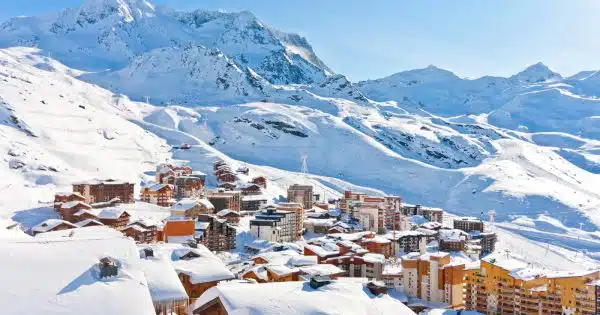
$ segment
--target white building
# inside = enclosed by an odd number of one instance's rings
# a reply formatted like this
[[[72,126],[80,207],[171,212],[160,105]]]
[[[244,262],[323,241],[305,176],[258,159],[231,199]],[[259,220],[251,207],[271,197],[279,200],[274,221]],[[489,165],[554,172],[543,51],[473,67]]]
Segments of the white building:
[[[296,213],[291,211],[282,211],[270,209],[256,215],[254,219],[250,221],[250,229],[252,236],[261,239],[274,242],[292,242],[298,239],[298,235],[296,219]]]

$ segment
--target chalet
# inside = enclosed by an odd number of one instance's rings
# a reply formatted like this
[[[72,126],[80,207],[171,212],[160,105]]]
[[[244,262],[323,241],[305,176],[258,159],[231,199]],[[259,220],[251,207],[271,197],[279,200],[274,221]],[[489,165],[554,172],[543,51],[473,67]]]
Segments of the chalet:
[[[216,286],[206,292],[190,306],[190,315],[205,314],[231,315],[240,313],[240,310],[250,310],[257,314],[271,315],[284,313],[288,315],[321,314],[368,315],[389,315],[393,314],[412,315],[416,314],[406,306],[396,299],[386,294],[377,294],[369,291],[366,279],[342,279],[334,280],[323,276],[306,281],[275,282],[254,284],[236,283]]]
[[[266,205],[268,201],[267,197],[261,194],[257,195],[249,195],[241,196],[241,210],[246,211],[256,211],[260,209]]]
[[[134,184],[132,183],[124,182],[111,179],[105,180],[95,180],[73,184],[73,191],[79,193],[86,198],[85,202],[89,204],[100,202],[106,202],[118,197],[123,203],[134,203]]]
[[[98,202],[90,204],[91,207],[95,209],[110,207],[116,207],[120,205],[121,204],[121,200],[117,197],[114,198],[106,202]]]
[[[137,220],[129,223],[122,231],[126,236],[132,237],[137,243],[152,243],[156,242],[157,238],[157,224],[144,220]]]
[[[94,219],[85,219],[85,220],[74,223],[77,227],[82,228],[86,227],[99,226],[104,226],[104,224]]]
[[[59,207],[58,212],[62,219],[72,222],[77,222],[77,218],[75,218],[75,214],[79,212],[91,209],[91,206],[84,202],[79,200],[73,200],[75,201],[70,201],[62,203]]]
[[[234,279],[235,277],[222,261],[218,258],[202,244],[198,244],[197,248],[184,248],[186,247],[177,248],[171,253],[172,264],[191,301],[194,301],[207,290],[217,285],[220,281],[224,281]]]
[[[176,177],[181,176],[192,174],[192,168],[187,166],[179,166],[166,163],[161,164],[157,165],[155,176],[155,182],[161,184],[172,184],[172,182],[168,182]],[[170,180],[166,178],[172,179]]]
[[[225,161],[218,159],[220,160],[215,161],[213,164],[213,170],[215,171],[221,167],[226,166],[227,166],[227,163]]]
[[[249,173],[249,168],[245,166],[242,166],[238,167],[236,171],[241,174],[248,175]]]
[[[44,233],[48,232],[64,230],[76,228],[79,227],[69,222],[64,220],[54,219],[49,219],[33,227],[31,230],[32,235],[36,235],[40,233]]]
[[[169,243],[177,243],[181,244],[185,243],[189,243],[190,241],[194,241],[195,229],[195,220],[191,219],[171,217],[165,221],[161,235],[160,240]]]
[[[220,211],[215,215],[220,219],[225,219],[228,224],[236,225],[239,223],[240,217],[240,213],[229,209],[225,209]]]
[[[74,223],[83,221],[88,220],[98,220],[96,213],[89,210],[82,209],[77,212],[73,214],[72,219],[70,222]]]
[[[347,271],[346,276],[351,277],[365,278],[378,280],[382,280],[382,272],[385,261],[385,257],[381,254],[368,253],[361,255],[346,255],[330,258],[323,261],[322,263],[331,264]]]
[[[112,227],[118,230],[124,229],[129,221],[130,215],[128,212],[121,208],[106,208],[99,212],[97,216],[100,222],[101,222],[105,225]]]
[[[291,267],[284,265],[265,265],[269,282],[281,282],[294,281],[298,281],[298,276],[301,271],[297,268]]]
[[[260,185],[252,183],[247,183],[249,184],[245,184],[240,187],[241,194],[244,196],[247,195],[258,195],[262,194],[261,187]]]
[[[203,177],[191,175],[187,175],[185,176],[179,176],[174,178],[175,196],[177,198],[187,198],[200,197],[203,195],[205,178]]]
[[[211,215],[203,215],[198,215],[198,220],[199,226],[205,227],[204,229],[196,230],[195,237],[197,241],[205,246],[212,251],[222,251],[235,249],[235,245],[236,229],[228,224],[226,219],[221,219]]]
[[[328,230],[332,229],[334,222],[335,224],[336,219],[332,219],[326,218],[322,219],[309,217],[304,220],[304,228],[308,231],[315,233],[322,234],[327,234]]]
[[[214,207],[214,211],[216,212],[220,211],[224,209],[229,209],[233,210],[238,211],[240,210],[241,200],[241,196],[240,192],[234,191],[226,191],[222,189],[218,189],[208,193],[207,198]]]
[[[210,201],[206,199],[185,198],[179,201],[170,208],[171,215],[176,216],[181,216],[194,219],[198,217],[198,215],[203,214],[210,214],[214,213],[214,207]]]
[[[260,176],[252,178],[251,182],[260,186],[264,189],[268,188],[267,187],[267,179],[263,176]]]
[[[173,200],[174,186],[169,184],[156,184],[146,187],[144,187],[141,192],[140,197],[143,202],[153,203],[154,204],[165,207],[173,205]]]
[[[427,234],[423,232],[414,230],[416,231],[392,231],[387,233],[384,237],[394,242],[395,250],[394,248],[395,253],[405,253],[418,252],[423,253],[426,251],[428,242]]]
[[[257,265],[241,273],[240,276],[243,279],[249,280],[251,279],[257,282],[258,283],[265,283],[269,282],[269,280],[266,267],[263,265]]]
[[[228,172],[223,172],[217,176],[217,180],[222,183],[231,183],[236,182],[238,178],[237,177],[234,173]]]
[[[144,272],[156,314],[186,315],[189,302],[189,297],[174,268],[171,262],[171,256],[172,250],[168,248],[157,247],[143,247],[139,250],[140,258],[139,268]]]
[[[217,187],[230,191],[232,191],[236,189],[237,188],[237,184],[233,181],[225,181],[217,184]]]
[[[62,204],[69,202],[77,201],[84,202],[85,204],[86,198],[79,193],[77,192],[66,192],[64,193],[59,193],[55,195],[54,203],[54,207],[56,211],[60,210]]]
[[[217,168],[214,172],[215,177],[217,177],[221,175],[222,174],[226,173],[230,173],[234,175],[236,174],[234,173],[233,173],[229,166],[225,165],[226,166],[221,166]]]

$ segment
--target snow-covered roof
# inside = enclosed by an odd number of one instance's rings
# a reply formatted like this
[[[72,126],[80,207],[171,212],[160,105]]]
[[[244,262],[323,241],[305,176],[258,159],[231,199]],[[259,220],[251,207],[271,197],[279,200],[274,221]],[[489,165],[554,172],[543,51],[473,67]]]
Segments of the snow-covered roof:
[[[189,249],[200,256],[200,257],[187,260],[176,259],[171,262],[177,273],[182,273],[188,275],[192,284],[202,283],[216,281],[231,279],[236,278],[222,261],[203,245],[198,244],[198,248]]]
[[[208,290],[191,306],[190,310],[195,310],[219,297],[228,314],[248,314],[277,315],[285,313],[287,315],[323,314],[366,315],[377,315],[400,314],[406,315],[416,314],[399,301],[387,295],[374,296],[365,287],[366,279],[358,278],[346,278],[335,280],[315,290],[305,281],[280,282],[257,284],[223,283]]]
[[[309,256],[300,255],[296,256],[293,256],[288,260],[288,264],[296,267],[313,265],[318,263],[318,261],[317,256]]]
[[[450,309],[445,309],[437,308],[435,309],[429,309],[424,311],[419,314],[424,315],[474,315],[481,315],[483,314],[476,311],[463,310],[459,311]]]
[[[92,219],[87,219],[82,221],[74,223],[77,227],[84,227],[88,225],[89,224],[104,225],[104,224],[96,220]]]
[[[411,236],[421,236],[425,235],[422,232],[414,230],[407,230],[405,231],[392,231],[387,233],[382,237],[384,237],[389,240],[397,240],[404,237]]]
[[[324,219],[312,218],[308,218],[304,220],[304,224],[306,225],[319,226],[329,227],[333,226],[334,223],[336,219]]]
[[[58,226],[62,224],[66,224],[72,228],[77,228],[77,226],[67,221],[59,219],[48,219],[44,221],[35,226],[31,229],[33,232],[37,232],[42,233],[47,232]]]
[[[195,224],[195,230],[205,230],[209,228],[210,226],[210,222],[196,221]]]
[[[294,267],[290,267],[286,265],[273,265],[269,264],[264,267],[268,270],[272,272],[279,276],[289,275],[290,274],[295,273],[299,271],[299,269]]]
[[[142,258],[140,266],[146,277],[148,285],[153,302],[181,301],[184,302],[189,298],[179,278],[172,265],[169,257],[165,257],[158,252],[156,252],[154,257]]]
[[[98,315],[154,315],[155,312],[144,274],[139,267],[139,258],[135,244],[132,240],[122,236],[116,237],[87,239],[78,237],[55,239],[41,239],[21,240],[13,242],[0,242],[0,255],[6,268],[0,268],[0,278],[3,282],[12,284],[0,286],[0,302],[3,306],[2,314],[41,314],[54,315],[75,314]],[[117,277],[100,279],[98,267],[99,259],[107,256],[116,260],[119,269]]]
[[[180,211],[184,211],[189,210],[195,207],[199,202],[199,200],[192,198],[185,198],[180,200],[170,208],[171,210]]]
[[[385,256],[381,254],[373,253],[367,253],[362,256],[363,260],[370,263],[384,263],[385,261]]]
[[[297,257],[301,256],[297,251],[289,249],[288,250],[263,252],[253,257],[254,258],[260,258],[264,259],[267,263],[272,264],[287,264],[292,257]]]
[[[457,229],[442,229],[438,231],[439,235],[439,239],[445,241],[458,241],[465,240],[468,238],[469,234],[461,230]]]
[[[246,195],[241,197],[242,201],[267,201],[268,199],[265,195],[261,194],[257,194],[259,195]]]
[[[54,195],[58,196],[67,197],[74,195],[79,196],[77,197],[85,198],[78,192],[59,192]]]
[[[109,208],[106,208],[101,211],[96,216],[100,219],[118,219],[125,211],[126,213],[125,209],[118,207],[113,207]]]
[[[194,235],[186,235],[184,236],[167,236],[167,243],[182,244],[184,244],[194,240]]]
[[[203,199],[198,199],[198,202],[208,209],[214,209],[214,205],[207,199],[205,198],[201,198]]]
[[[390,240],[382,236],[377,235],[375,236],[370,238],[366,238],[362,239],[362,242],[367,243],[373,243],[386,244],[391,242]]]
[[[55,231],[37,234],[34,238],[41,239],[59,239],[63,238],[80,239],[85,239],[92,238],[90,239],[109,238],[119,238],[124,237],[122,233],[110,227],[106,226],[90,226],[88,227],[81,227],[72,229]]]
[[[96,217],[96,214],[94,212],[84,209],[82,209],[73,214],[73,216],[80,216],[86,214],[91,215],[95,217]]]
[[[324,245],[326,244],[319,245],[307,244],[303,246],[310,250],[320,257],[330,256],[339,254],[339,248],[333,244]]]
[[[68,209],[70,209],[80,204],[81,204],[87,207],[87,208],[91,208],[91,206],[84,202],[76,200],[77,201],[72,201],[66,202],[61,204],[61,208]]]
[[[340,274],[344,273],[344,270],[334,265],[330,264],[313,264],[315,265],[305,266],[299,268],[301,273],[313,276],[321,275],[322,276],[328,276],[333,275]]]
[[[225,216],[230,214],[234,214],[239,216],[239,212],[232,210],[228,209],[224,209],[216,213],[217,216]]]
[[[268,281],[268,276],[267,271],[265,265],[256,265],[258,266],[253,266],[253,267],[245,271],[241,274],[242,277],[248,274],[249,273],[253,273],[260,279],[266,281]]]
[[[171,187],[171,185],[169,184],[153,184],[153,185],[145,187],[142,189],[147,189],[153,192],[157,192],[166,187]]]

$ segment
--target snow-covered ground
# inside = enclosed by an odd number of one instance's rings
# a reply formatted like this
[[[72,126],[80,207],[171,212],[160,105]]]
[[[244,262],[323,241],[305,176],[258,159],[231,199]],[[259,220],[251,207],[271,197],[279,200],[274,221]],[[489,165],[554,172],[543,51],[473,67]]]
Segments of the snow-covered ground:
[[[40,17],[16,18],[0,25],[0,171],[0,218],[11,218],[30,227],[55,215],[49,206],[55,192],[69,190],[71,182],[92,178],[116,178],[140,183],[148,181],[157,163],[170,159],[189,161],[193,169],[207,173],[209,186],[216,183],[210,172],[214,158],[222,158],[234,167],[248,165],[251,176],[265,175],[269,183],[266,193],[271,200],[280,200],[291,183],[314,184],[316,192],[335,198],[348,188],[376,195],[399,194],[408,202],[440,207],[458,215],[479,215],[495,209],[498,231],[508,239],[505,247],[530,248],[533,258],[555,255],[553,260],[588,267],[590,257],[598,257],[600,190],[600,113],[597,71],[564,78],[538,63],[509,78],[486,77],[473,80],[462,79],[448,71],[432,67],[399,73],[383,79],[352,84],[341,74],[333,74],[315,54],[305,38],[271,29],[250,13],[180,12],[155,7],[140,0],[94,0],[74,9]],[[309,175],[300,173],[302,155],[308,156]],[[171,150],[172,145],[191,144],[190,150]],[[136,102],[147,97],[151,104]]]

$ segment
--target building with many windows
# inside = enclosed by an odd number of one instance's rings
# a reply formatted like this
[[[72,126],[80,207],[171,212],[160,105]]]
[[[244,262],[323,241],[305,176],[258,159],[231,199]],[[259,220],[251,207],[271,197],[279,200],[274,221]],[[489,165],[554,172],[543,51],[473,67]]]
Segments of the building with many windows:
[[[553,315],[566,314],[577,314],[588,315],[597,314],[597,306],[596,283],[600,276],[600,271],[559,272],[538,268],[507,253],[495,252],[482,259],[480,269],[466,270],[465,281],[465,305],[467,309],[476,310],[485,314],[549,314]]]
[[[415,253],[408,254],[402,257],[403,287],[405,294],[410,297],[416,297],[426,301],[443,303],[453,308],[463,307],[463,281],[465,264],[452,264],[450,254],[445,252],[436,252],[423,254]]]

